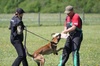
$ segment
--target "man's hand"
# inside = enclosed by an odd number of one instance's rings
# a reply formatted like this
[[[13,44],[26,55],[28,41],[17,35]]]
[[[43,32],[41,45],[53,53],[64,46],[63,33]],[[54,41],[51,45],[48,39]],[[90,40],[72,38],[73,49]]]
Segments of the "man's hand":
[[[69,33],[68,32],[67,30],[64,30],[60,33],[65,34]]]

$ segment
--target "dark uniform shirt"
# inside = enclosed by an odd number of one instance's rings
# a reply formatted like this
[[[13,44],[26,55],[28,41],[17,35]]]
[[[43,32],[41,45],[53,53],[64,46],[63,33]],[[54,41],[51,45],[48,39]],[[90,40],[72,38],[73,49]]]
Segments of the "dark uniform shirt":
[[[12,18],[10,22],[10,27],[9,28],[11,31],[11,36],[10,37],[11,41],[18,40],[22,42],[23,40],[23,31],[21,34],[17,34],[17,26],[19,26],[20,24],[22,31],[24,29],[24,25],[22,21],[23,20],[17,17],[19,16],[16,16],[12,17]]]

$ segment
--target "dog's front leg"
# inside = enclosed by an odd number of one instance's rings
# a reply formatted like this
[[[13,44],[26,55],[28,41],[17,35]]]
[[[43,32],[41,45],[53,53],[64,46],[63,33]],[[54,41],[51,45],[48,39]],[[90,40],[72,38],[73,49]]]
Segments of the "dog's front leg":
[[[52,53],[55,55],[55,54],[58,55],[57,51],[56,50]]]
[[[57,53],[64,48],[62,47],[57,50],[56,51]]]
[[[53,48],[53,54],[59,55],[58,54],[58,53],[56,49],[58,47],[54,47],[56,48]]]
[[[57,55],[58,55],[58,52],[64,48],[62,47],[57,50],[55,49],[53,53]]]

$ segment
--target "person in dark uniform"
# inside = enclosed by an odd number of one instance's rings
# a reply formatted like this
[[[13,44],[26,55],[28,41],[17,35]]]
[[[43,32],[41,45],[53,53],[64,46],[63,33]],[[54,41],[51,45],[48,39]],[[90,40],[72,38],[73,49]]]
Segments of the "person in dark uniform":
[[[14,16],[12,18],[10,22],[10,27],[9,28],[11,31],[10,40],[12,44],[16,50],[16,51],[18,55],[18,56],[13,63],[12,66],[19,66],[22,61],[23,66],[28,66],[28,63],[26,58],[26,54],[22,41],[23,43],[23,31],[25,27],[22,20],[23,14],[24,13],[26,12],[21,8],[17,8],[17,9]]]
[[[74,12],[73,6],[70,5],[66,7],[65,12],[67,15],[65,22],[64,29],[62,32],[63,33],[69,33],[69,35],[66,40],[64,48],[62,54],[60,62],[58,66],[65,66],[65,64],[68,60],[70,54],[72,51],[73,59],[73,63],[74,65],[72,66],[80,66],[79,53],[80,46],[83,39],[82,26],[82,21],[80,17],[77,13]]]

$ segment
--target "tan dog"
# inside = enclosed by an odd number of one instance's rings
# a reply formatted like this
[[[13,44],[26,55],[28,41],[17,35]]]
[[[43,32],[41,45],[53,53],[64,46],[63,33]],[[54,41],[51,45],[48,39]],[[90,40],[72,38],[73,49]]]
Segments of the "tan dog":
[[[38,66],[44,66],[45,60],[44,56],[42,55],[47,55],[52,53],[57,55],[59,53],[56,53],[64,48],[59,48],[57,51],[57,45],[61,38],[61,34],[57,33],[53,35],[53,37],[52,41],[47,44],[44,46],[35,51],[32,55],[27,52],[28,56],[33,57],[33,58],[37,63]]]

